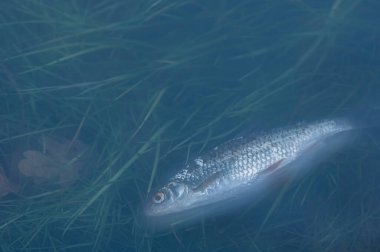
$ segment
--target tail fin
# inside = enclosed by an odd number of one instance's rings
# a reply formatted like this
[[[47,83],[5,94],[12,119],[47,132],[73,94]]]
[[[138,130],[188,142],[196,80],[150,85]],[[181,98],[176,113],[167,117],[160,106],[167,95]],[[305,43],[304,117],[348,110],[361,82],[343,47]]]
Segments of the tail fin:
[[[349,113],[348,118],[351,118],[356,128],[369,128],[380,127],[380,88],[376,87],[379,85],[374,85],[369,87],[364,91],[362,95],[358,96],[359,98],[357,103],[357,107],[351,111],[347,112]]]

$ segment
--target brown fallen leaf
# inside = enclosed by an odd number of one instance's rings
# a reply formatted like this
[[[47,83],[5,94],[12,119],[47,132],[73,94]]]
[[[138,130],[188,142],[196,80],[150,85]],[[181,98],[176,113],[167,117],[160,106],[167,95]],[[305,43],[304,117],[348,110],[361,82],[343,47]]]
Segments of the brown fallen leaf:
[[[89,160],[88,150],[88,146],[79,140],[75,140],[74,142],[68,140],[68,139],[51,136],[45,137],[41,137],[41,150],[27,150],[23,152],[23,158],[18,163],[18,171],[24,176],[32,180],[33,184],[54,184],[56,183],[64,187],[71,185],[78,180],[80,172],[84,170]]]
[[[38,151],[28,150],[23,153],[25,159],[20,160],[18,166],[21,173],[26,176],[32,178],[34,182],[38,184],[56,178],[59,174],[58,164],[52,160],[47,156]]]
[[[0,166],[0,198],[1,198],[9,194],[10,193],[15,192],[15,187],[10,183],[8,179],[5,175],[3,171],[3,169],[1,165]]]

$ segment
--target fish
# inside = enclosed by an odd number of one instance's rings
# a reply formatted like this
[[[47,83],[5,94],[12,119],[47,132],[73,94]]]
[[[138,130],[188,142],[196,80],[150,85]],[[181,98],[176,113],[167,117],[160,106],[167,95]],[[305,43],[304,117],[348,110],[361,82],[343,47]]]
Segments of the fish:
[[[285,168],[305,156],[320,143],[327,139],[340,133],[349,131],[355,128],[354,124],[346,119],[327,119],[311,123],[300,123],[259,133],[253,133],[235,138],[215,147],[207,152],[186,163],[162,186],[149,197],[144,209],[145,215],[149,217],[156,217],[172,215],[186,211],[191,211],[197,208],[204,207],[216,202],[224,201],[232,197],[238,198],[260,181]]]

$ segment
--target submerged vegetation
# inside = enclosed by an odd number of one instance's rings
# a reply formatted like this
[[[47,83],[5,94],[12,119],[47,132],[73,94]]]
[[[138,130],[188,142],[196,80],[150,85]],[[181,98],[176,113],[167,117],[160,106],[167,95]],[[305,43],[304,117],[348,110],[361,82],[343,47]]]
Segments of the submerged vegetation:
[[[0,251],[312,251],[369,251],[379,249],[380,202],[378,198],[380,172],[376,167],[379,161],[379,135],[366,133],[350,148],[341,152],[322,164],[310,175],[293,184],[287,184],[258,204],[246,206],[229,216],[206,220],[187,227],[175,227],[160,233],[150,233],[145,228],[142,219],[141,206],[157,180],[171,173],[181,162],[247,129],[286,124],[287,122],[345,115],[367,118],[380,113],[380,87],[379,82],[380,54],[377,47],[380,36],[378,11],[380,4],[374,0],[298,1],[198,1],[102,0],[98,1],[15,0],[0,2],[0,117],[0,165]],[[86,159],[77,159],[81,149],[86,151]],[[76,154],[65,151],[80,145]]]

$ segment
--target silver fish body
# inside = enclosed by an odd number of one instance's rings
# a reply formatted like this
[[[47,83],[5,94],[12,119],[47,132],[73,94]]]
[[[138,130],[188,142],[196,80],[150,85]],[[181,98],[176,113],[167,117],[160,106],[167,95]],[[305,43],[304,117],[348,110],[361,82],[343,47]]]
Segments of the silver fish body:
[[[145,215],[150,216],[162,216],[188,210],[223,200],[230,197],[237,197],[244,191],[261,178],[276,171],[298,159],[309,149],[324,139],[353,128],[351,123],[345,120],[325,120],[310,124],[301,124],[260,134],[252,134],[245,137],[240,137],[229,141],[200,156],[193,160],[171,178],[168,183],[158,190],[150,199],[145,208]]]

